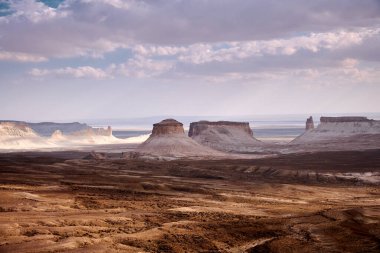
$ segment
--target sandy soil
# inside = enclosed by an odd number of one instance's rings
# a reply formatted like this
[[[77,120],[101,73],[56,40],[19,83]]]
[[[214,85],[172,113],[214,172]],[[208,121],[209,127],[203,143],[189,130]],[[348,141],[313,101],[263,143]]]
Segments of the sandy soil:
[[[144,161],[113,158],[104,160],[80,159],[87,156],[86,152],[29,153],[0,154],[0,252],[380,252],[380,187],[376,177],[380,171],[380,149],[360,152],[336,152],[297,154],[254,160],[176,161]]]

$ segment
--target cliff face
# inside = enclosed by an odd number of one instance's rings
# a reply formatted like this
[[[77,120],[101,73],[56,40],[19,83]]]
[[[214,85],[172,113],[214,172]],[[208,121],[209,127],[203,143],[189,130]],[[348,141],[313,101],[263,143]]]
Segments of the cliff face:
[[[166,135],[177,134],[183,135],[184,133],[184,131],[183,124],[173,119],[166,119],[158,123],[157,123],[153,125],[152,136]]]
[[[335,123],[352,122],[370,122],[374,121],[374,120],[369,119],[365,117],[355,116],[346,116],[342,117],[320,117],[320,122],[323,123]]]
[[[94,136],[102,136],[111,137],[112,135],[112,129],[109,125],[107,129],[99,128],[90,128],[75,132],[74,132],[69,136],[76,136],[80,137],[81,136],[85,137],[85,136],[89,137]]]
[[[27,125],[25,123],[15,122],[0,122],[0,150],[6,150],[13,149],[24,150],[40,148],[49,147],[54,146],[44,138],[40,136]]]
[[[25,123],[9,122],[1,122],[0,125],[0,137],[3,138],[22,137],[38,137],[38,134],[26,124]]]
[[[201,145],[192,139],[185,135],[183,124],[173,119],[167,119],[153,125],[152,133],[148,139],[135,150],[141,156],[166,157],[208,157],[219,156],[224,155],[217,151]]]
[[[359,136],[368,135],[380,135],[380,121],[372,120],[365,117],[320,117],[320,123],[315,129],[311,129],[303,134],[291,142],[295,144],[311,142],[322,142],[331,141],[343,138],[351,138],[354,145],[355,138],[363,138]]]
[[[111,144],[117,144],[126,143],[130,140],[120,139],[113,136],[111,126],[105,129],[101,128],[92,128],[85,124],[75,123],[29,123],[17,121],[9,121],[11,122],[0,121],[0,150],[28,150],[42,148],[55,148],[60,147],[65,148],[86,145]],[[35,132],[29,124],[41,126],[43,128],[39,129],[46,134],[57,127],[65,129],[66,133],[61,130],[57,129],[49,136],[41,135]],[[83,129],[70,133],[66,134],[68,130],[74,130],[76,129]]]
[[[239,129],[243,132],[244,132],[253,137],[253,132],[251,128],[250,127],[248,122],[241,122],[221,121],[214,122],[206,121],[201,121],[197,122],[194,122],[190,123],[189,136],[190,137],[196,136],[200,135],[210,127],[216,127],[216,128],[220,127],[220,131],[226,133],[226,131],[221,130],[224,129],[229,129],[227,128]]]
[[[190,124],[189,136],[199,143],[203,145],[211,147],[215,149],[223,151],[240,153],[261,151],[263,143],[259,141],[253,137],[253,133],[250,127],[248,122],[238,122],[220,121],[216,122],[202,121],[194,122]]]

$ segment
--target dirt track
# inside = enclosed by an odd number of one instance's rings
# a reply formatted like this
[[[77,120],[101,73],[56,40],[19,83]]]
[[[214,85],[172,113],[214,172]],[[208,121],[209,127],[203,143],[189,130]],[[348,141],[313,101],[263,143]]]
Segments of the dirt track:
[[[149,162],[120,159],[94,160],[77,159],[87,154],[73,152],[53,153],[0,154],[0,252],[380,252],[380,192],[379,185],[349,177],[340,177],[341,173],[380,173],[380,150],[363,152],[335,152],[291,155],[257,160],[194,161]]]

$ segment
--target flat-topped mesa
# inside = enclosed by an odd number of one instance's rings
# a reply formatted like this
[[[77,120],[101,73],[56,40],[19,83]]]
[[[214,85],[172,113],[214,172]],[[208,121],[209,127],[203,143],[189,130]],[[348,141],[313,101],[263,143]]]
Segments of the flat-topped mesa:
[[[380,136],[380,121],[366,118],[367,117],[349,116],[343,117],[320,117],[320,123],[315,129],[310,129],[296,138],[290,143],[294,144],[298,144],[314,142],[315,143],[319,142],[323,144],[325,148],[333,147],[337,150],[342,149],[346,149],[347,143],[352,147],[356,145],[361,145],[366,142],[374,147],[378,148],[380,144],[379,140]]]
[[[253,132],[248,122],[241,122],[219,121],[215,122],[203,121],[195,122],[190,123],[189,136],[196,141],[201,144],[221,151],[234,153],[259,152],[263,151],[264,144],[258,140],[253,137]]]
[[[160,122],[153,125],[153,128],[151,136],[168,135],[175,135],[179,134],[180,135],[184,135],[185,132],[184,131],[183,124],[173,119],[165,119]]]
[[[200,135],[202,132],[208,128],[208,126],[212,126],[231,127],[240,129],[244,132],[253,137],[253,132],[249,125],[249,122],[241,122],[221,121],[212,122],[208,121],[201,121],[197,122],[194,122],[190,123],[189,134],[188,132],[189,137]]]
[[[173,119],[167,119],[153,125],[152,133],[148,139],[143,143],[136,148],[136,155],[139,156],[164,157],[178,158],[181,157],[206,157],[223,156],[225,155],[217,151],[201,145],[186,135],[184,131],[183,124]]]
[[[305,126],[306,131],[313,129],[314,129],[314,122],[312,117],[311,115],[308,119],[307,117],[306,124],[306,128]]]
[[[352,122],[371,122],[375,120],[370,119],[366,118],[368,117],[354,116],[344,116],[342,117],[320,117],[320,122],[323,123],[335,123]]]

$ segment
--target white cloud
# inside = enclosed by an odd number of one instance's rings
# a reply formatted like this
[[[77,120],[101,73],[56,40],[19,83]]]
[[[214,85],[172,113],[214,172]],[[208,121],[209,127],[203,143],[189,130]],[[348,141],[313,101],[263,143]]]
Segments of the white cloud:
[[[26,62],[39,62],[46,61],[47,59],[47,58],[40,56],[25,53],[15,52],[8,52],[0,51],[0,61],[7,61]]]
[[[11,10],[14,10],[14,12],[11,16],[11,18],[25,18],[31,22],[36,23],[56,18],[61,18],[67,16],[69,12],[63,11],[57,11],[56,9],[49,7],[41,2],[39,2],[32,0],[24,0],[22,1],[13,0],[9,1]]]
[[[130,9],[133,2],[129,1],[117,0],[82,0],[83,3],[92,4],[106,4],[112,6],[116,8],[126,9],[126,10]]]
[[[113,78],[116,76],[124,76],[136,78],[143,78],[160,76],[170,70],[173,66],[172,62],[162,61],[157,61],[150,59],[142,57],[138,57],[129,59],[126,63],[118,64],[112,64],[104,69],[96,68],[89,66],[83,66],[75,68],[69,67],[54,69],[44,69],[34,68],[29,71],[29,75],[39,78],[46,77],[71,78],[77,78],[100,79]]]
[[[186,1],[170,0],[166,1],[122,0],[66,0],[57,8],[51,8],[36,0],[10,0],[13,15],[1,18],[0,27],[0,49],[7,52],[21,52],[49,58],[62,57],[93,56],[98,57],[121,48],[130,48],[139,54],[144,55],[143,48],[138,48],[138,44],[153,45],[149,50],[156,54],[167,56],[181,54],[183,60],[199,63],[229,59],[241,59],[258,53],[292,55],[302,48],[316,52],[322,48],[342,47],[354,43],[360,43],[362,32],[355,32],[358,28],[378,26],[380,21],[378,0],[370,0],[366,4],[350,3],[348,8],[343,1],[317,0],[318,4],[302,0],[285,0],[277,4],[267,0],[247,1],[242,0],[212,1]],[[298,41],[294,39],[280,39],[302,33],[313,35],[295,37]],[[328,33],[338,29],[345,29],[352,32]],[[217,48],[224,43],[230,43],[229,48]],[[334,13],[334,15],[325,15],[323,19],[316,18],[325,13]],[[185,55],[185,50],[193,51],[195,55]],[[282,22],[272,22],[273,15]],[[216,45],[216,48],[207,49],[210,45]],[[229,41],[236,41],[236,47]]]
[[[202,64],[210,62],[228,62],[236,60],[245,59],[251,57],[267,55],[279,55],[290,56],[301,50],[304,50],[316,53],[324,49],[331,51],[341,49],[360,44],[365,39],[380,34],[380,29],[361,29],[357,31],[341,31],[325,33],[313,33],[308,36],[299,36],[287,39],[235,42],[203,43],[199,43],[180,47],[170,46],[139,45],[134,47],[134,52],[139,55],[146,57],[165,56],[176,56],[179,61],[194,64]]]
[[[344,59],[341,63],[341,64],[343,68],[347,68],[347,69],[356,67],[358,64],[359,63],[358,60],[351,58],[348,58]]]
[[[186,53],[179,56],[180,61],[189,62],[196,64],[200,64],[213,61],[230,61],[238,59],[242,59],[254,56],[271,55],[292,55],[301,50],[306,50],[315,53],[323,49],[331,50],[335,50],[344,48],[359,44],[367,37],[371,37],[380,33],[379,30],[362,30],[355,32],[348,32],[344,31],[314,34],[287,39],[262,41],[234,42],[226,42],[224,47],[220,48],[220,44],[212,45],[199,44],[189,47]]]
[[[94,68],[90,66],[80,66],[82,67],[73,68],[69,67],[56,69],[41,69],[35,68],[30,71],[29,74],[35,77],[40,77],[53,76],[62,78],[81,78],[102,79],[109,78],[111,77],[107,72],[103,70],[98,68]]]
[[[357,9],[340,8],[345,4],[319,0],[319,9],[312,4],[299,0],[285,2],[281,4],[270,4],[266,1],[197,1],[73,0],[64,1],[58,8],[51,8],[36,0],[10,1],[14,13],[0,20],[0,61],[38,62],[56,58],[87,57],[102,58],[109,67],[102,69],[89,66],[46,69],[35,68],[30,71],[31,76],[41,76],[103,79],[124,76],[137,78],[160,77],[183,77],[200,76],[215,80],[225,76],[227,80],[254,80],[276,78],[290,75],[302,78],[316,79],[331,72],[320,68],[334,68],[334,73],[357,80],[373,80],[373,70],[366,70],[358,68],[360,55],[350,56],[350,48],[356,49],[372,38],[380,38],[380,16],[376,11],[377,2],[371,1],[366,7],[356,3],[349,5]],[[126,48],[127,60],[112,56],[118,62],[110,62],[107,53]],[[289,15],[296,2],[298,10],[295,16]],[[272,22],[273,12],[281,22]],[[320,13],[331,13],[322,19],[318,18]],[[259,7],[266,7],[267,13],[263,14]],[[344,50],[344,55],[338,55]]]
[[[172,62],[164,61],[158,61],[151,59],[145,58],[140,56],[140,57],[133,58],[128,60],[127,63],[118,65],[114,70],[118,73],[130,77],[134,77],[141,78],[158,76],[170,70],[173,66]]]

